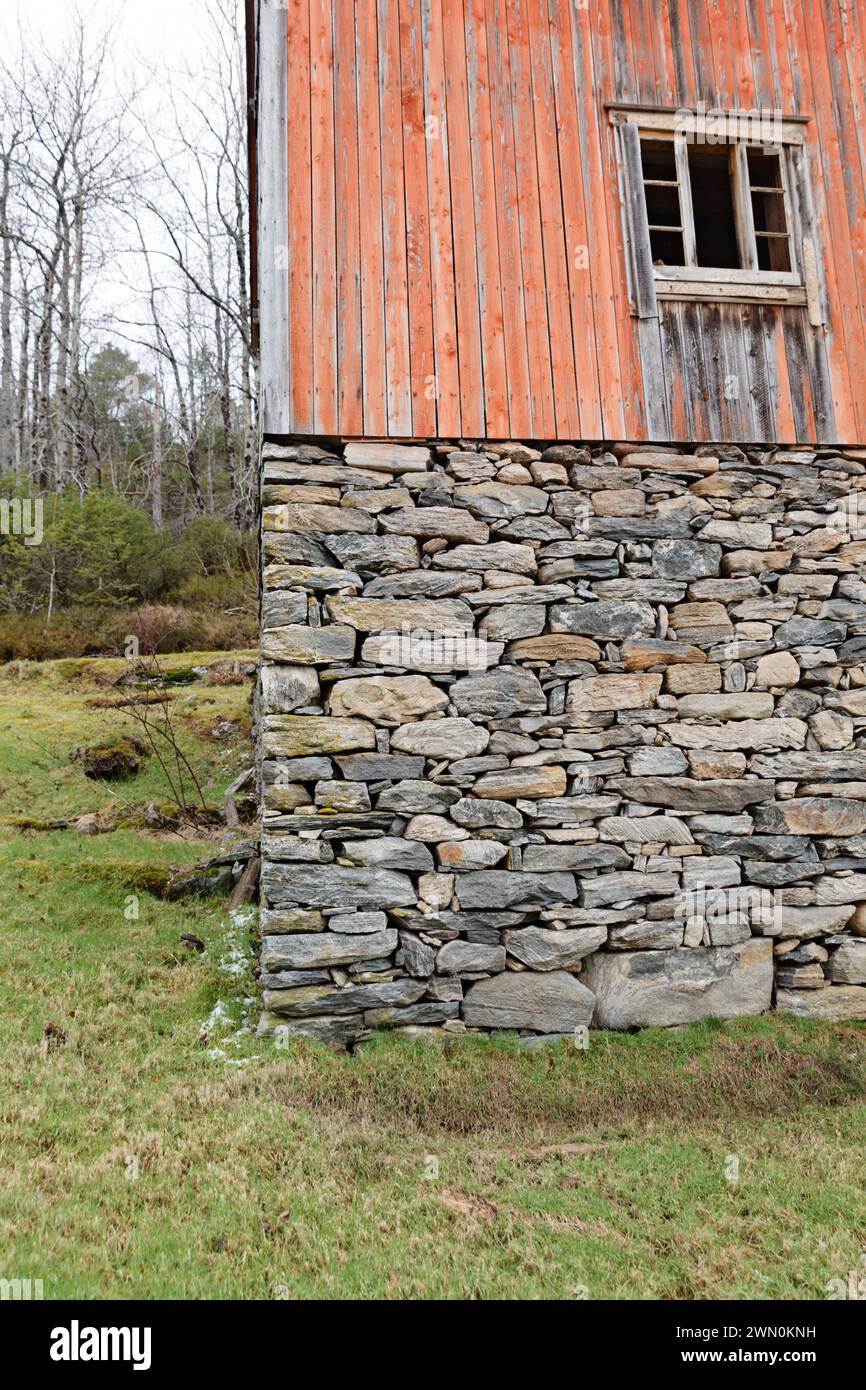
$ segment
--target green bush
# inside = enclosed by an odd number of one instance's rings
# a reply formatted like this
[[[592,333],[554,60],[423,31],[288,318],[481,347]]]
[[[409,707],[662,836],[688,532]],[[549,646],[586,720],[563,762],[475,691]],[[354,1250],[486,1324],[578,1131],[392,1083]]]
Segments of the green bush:
[[[220,517],[197,517],[181,531],[156,530],[148,513],[111,490],[93,490],[82,496],[73,489],[43,498],[43,535],[39,545],[26,545],[21,537],[0,535],[0,661],[122,654],[129,634],[139,637],[142,651],[166,653],[197,649],[223,650],[255,643],[257,634],[256,538],[239,533]],[[0,480],[0,496],[16,496],[16,489],[9,479]]]
[[[143,654],[154,650],[162,654],[199,650],[219,651],[256,646],[257,640],[257,616],[254,608],[228,614],[215,611],[203,612],[177,606],[147,605],[139,608],[112,608],[78,607],[57,612],[48,625],[44,615],[0,614],[0,663],[16,660],[45,660],[93,656],[118,657],[124,655],[128,636],[138,637]]]

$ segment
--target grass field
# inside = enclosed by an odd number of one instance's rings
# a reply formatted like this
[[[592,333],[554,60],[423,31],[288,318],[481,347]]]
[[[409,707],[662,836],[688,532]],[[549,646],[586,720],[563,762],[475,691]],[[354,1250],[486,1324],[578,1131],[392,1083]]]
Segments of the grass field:
[[[251,950],[256,913],[214,899],[167,902],[135,888],[136,866],[189,864],[213,851],[219,838],[122,828],[103,835],[19,828],[21,816],[36,821],[165,801],[166,789],[152,760],[135,777],[109,787],[87,781],[69,755],[76,745],[133,728],[124,711],[108,708],[122,663],[72,662],[0,669],[0,1047],[0,1277],[42,1279],[45,1298],[285,1298],[824,1298],[827,1283],[858,1267],[866,1241],[863,1177],[866,1028],[763,1019],[633,1035],[593,1033],[588,1051],[565,1045],[530,1052],[515,1043],[456,1038],[447,1051],[382,1037],[353,1057],[299,1044],[286,1052],[256,1038]],[[214,804],[249,758],[249,686],[199,682],[176,690],[172,704],[185,748]],[[226,661],[223,653],[166,659],[184,667]],[[189,953],[178,940],[182,932],[199,935],[207,950]]]

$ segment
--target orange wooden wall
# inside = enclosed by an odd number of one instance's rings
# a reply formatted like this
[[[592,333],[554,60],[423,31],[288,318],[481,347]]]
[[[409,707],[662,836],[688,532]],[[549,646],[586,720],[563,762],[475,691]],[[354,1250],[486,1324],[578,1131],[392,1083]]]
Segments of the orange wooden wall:
[[[770,108],[809,116],[805,148],[830,322],[813,330],[803,312],[756,306],[666,306],[664,318],[669,438],[866,441],[866,12],[856,0],[495,0],[286,0],[260,0],[261,6],[279,4],[288,57],[261,49],[258,68],[284,63],[288,119],[287,256],[279,265],[289,338],[283,357],[263,339],[263,352],[285,366],[285,390],[271,395],[264,428],[274,434],[404,437],[450,436],[549,439],[650,438],[636,322],[629,305],[614,136],[604,102],[619,101],[674,107]],[[741,411],[719,408],[713,379],[715,321],[737,335],[754,389]],[[829,360],[831,405],[823,420],[816,408],[810,364],[818,350]],[[260,181],[278,176],[265,162],[260,129]],[[763,382],[769,396],[758,411],[753,402]]]

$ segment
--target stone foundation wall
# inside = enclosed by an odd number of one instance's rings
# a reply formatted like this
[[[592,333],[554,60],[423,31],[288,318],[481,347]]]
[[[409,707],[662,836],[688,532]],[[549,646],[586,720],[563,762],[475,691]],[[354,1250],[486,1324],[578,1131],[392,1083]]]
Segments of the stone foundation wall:
[[[588,1025],[619,1028],[782,1010],[811,1017],[866,1019],[866,538],[866,454],[708,450],[689,455],[648,449],[463,443],[421,448],[359,443],[331,452],[313,445],[265,446],[263,468],[264,577],[260,733],[262,765],[262,1033],[279,1028],[349,1045],[375,1026],[418,1032],[513,1029],[529,1035],[571,1033]]]

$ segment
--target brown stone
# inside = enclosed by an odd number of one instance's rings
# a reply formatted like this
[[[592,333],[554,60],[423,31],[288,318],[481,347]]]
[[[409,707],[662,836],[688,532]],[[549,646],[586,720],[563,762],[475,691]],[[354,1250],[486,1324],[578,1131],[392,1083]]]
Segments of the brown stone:
[[[570,682],[565,706],[570,712],[622,710],[642,708],[652,706],[660,692],[663,678],[661,674],[629,674],[593,677]]]

